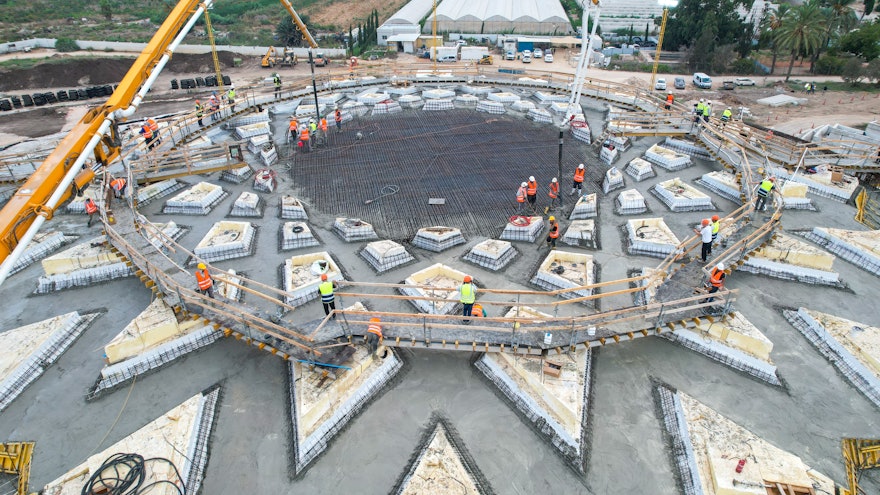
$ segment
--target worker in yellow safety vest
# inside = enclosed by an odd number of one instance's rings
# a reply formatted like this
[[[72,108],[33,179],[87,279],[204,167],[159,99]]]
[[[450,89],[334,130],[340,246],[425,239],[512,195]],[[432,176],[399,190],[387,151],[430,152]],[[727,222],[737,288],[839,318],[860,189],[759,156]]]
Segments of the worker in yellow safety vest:
[[[202,104],[201,105],[200,100],[195,100],[195,112],[197,117],[197,121],[200,127],[203,126],[202,118],[204,113],[204,108]]]
[[[231,85],[229,90],[227,91],[226,95],[227,101],[231,108],[231,112],[235,113],[235,100],[236,94],[234,85]]]
[[[213,299],[214,297],[213,284],[213,280],[204,263],[199,263],[197,267],[198,269],[195,273],[199,292],[206,294]]]
[[[321,283],[318,287],[318,293],[319,293],[325,314],[325,316],[329,314],[331,310],[335,310],[335,298],[334,291],[338,287],[336,281],[329,281],[326,273],[321,275]],[[336,313],[331,316],[334,320],[336,317]]]
[[[713,245],[716,241],[720,230],[720,217],[717,215],[713,215],[711,219],[712,223],[712,241]]]
[[[459,286],[460,300],[463,306],[463,316],[467,317],[471,315],[474,302],[475,302],[476,292],[476,288],[472,282],[472,278],[470,275],[466,275],[463,279],[463,283]],[[470,319],[463,319],[463,324],[470,324]]]
[[[273,76],[273,82],[275,89],[275,95],[274,93],[275,98],[280,98],[281,94],[281,89],[282,85],[280,77],[278,73],[274,73]]]
[[[374,357],[383,338],[382,328],[380,324],[380,320],[377,316],[370,319],[370,320],[365,337],[370,349],[371,353]]]
[[[763,211],[765,207],[767,198],[768,198],[775,187],[775,177],[770,177],[762,180],[758,188],[757,193],[756,205],[755,207],[756,211]]]
[[[721,117],[721,121],[726,123],[727,122],[731,119],[732,115],[732,111],[730,107],[727,107],[723,112]]]

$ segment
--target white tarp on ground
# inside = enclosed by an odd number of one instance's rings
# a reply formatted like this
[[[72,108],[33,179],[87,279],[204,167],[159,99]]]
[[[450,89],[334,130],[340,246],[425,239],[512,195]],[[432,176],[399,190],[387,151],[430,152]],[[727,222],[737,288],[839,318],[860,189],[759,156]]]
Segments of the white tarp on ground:
[[[796,105],[806,104],[808,100],[805,98],[798,98],[783,94],[773,96],[756,100],[759,104],[768,105],[773,107],[777,107],[787,105]]]
[[[510,32],[540,34],[564,34],[572,31],[572,26],[559,0],[512,0],[508,1],[486,0],[445,0],[437,6],[437,30],[446,32],[489,33]],[[430,29],[430,23],[426,23],[425,29]]]

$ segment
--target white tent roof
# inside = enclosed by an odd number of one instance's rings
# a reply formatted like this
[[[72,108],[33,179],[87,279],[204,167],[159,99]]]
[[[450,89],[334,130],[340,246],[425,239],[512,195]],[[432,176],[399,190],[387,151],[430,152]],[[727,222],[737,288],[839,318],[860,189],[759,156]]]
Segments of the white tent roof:
[[[401,34],[398,34],[388,37],[387,42],[415,42],[422,35],[419,33],[405,33]]]
[[[497,21],[538,22],[568,22],[568,18],[559,0],[510,0],[506,1],[492,0],[444,0],[437,6],[437,18],[446,20]]]
[[[433,0],[411,0],[382,24],[413,24],[418,25],[421,20],[433,9]]]

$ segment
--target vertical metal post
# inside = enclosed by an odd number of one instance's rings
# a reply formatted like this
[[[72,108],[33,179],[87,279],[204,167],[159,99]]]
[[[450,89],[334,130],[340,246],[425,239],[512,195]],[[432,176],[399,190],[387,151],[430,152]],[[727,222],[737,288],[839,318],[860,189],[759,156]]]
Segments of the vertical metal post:
[[[557,163],[558,171],[557,179],[561,185],[562,175],[562,162],[563,154],[564,132],[563,127],[560,127],[559,131],[558,150],[558,159]],[[559,198],[563,197],[562,191],[562,187],[560,185],[560,194],[558,194]],[[561,205],[561,199],[560,202]]]
[[[314,99],[316,108],[317,121],[319,122],[321,118],[320,108],[318,100],[315,75],[315,69],[314,71],[315,64],[313,58],[313,53],[311,47],[308,52],[309,56],[309,62],[311,70],[312,83]]]

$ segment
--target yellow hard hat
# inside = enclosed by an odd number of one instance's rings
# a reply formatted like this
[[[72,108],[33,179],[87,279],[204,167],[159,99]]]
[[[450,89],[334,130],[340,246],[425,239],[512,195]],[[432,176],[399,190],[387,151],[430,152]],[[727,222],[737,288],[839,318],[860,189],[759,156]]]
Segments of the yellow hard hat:
[[[206,270],[206,265],[204,263],[200,263],[197,265],[198,269],[204,270],[205,268]]]
[[[551,221],[555,221],[555,216],[553,216],[551,215],[548,220]]]

